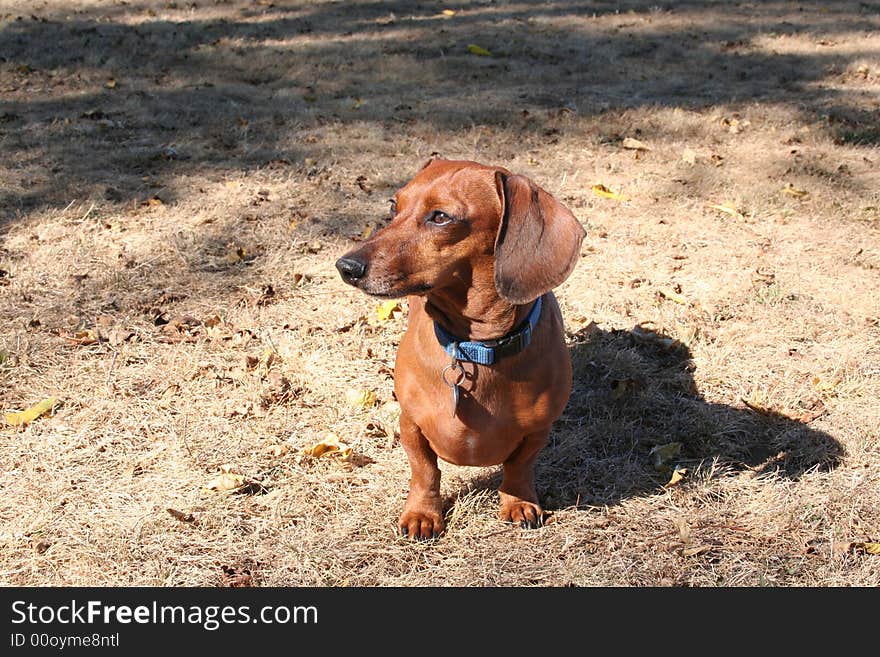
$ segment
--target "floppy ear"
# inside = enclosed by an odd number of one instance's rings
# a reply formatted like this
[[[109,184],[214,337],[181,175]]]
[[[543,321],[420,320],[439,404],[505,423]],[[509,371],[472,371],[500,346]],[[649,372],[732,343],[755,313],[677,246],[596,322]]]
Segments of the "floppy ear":
[[[494,281],[500,296],[515,304],[528,303],[559,285],[569,276],[578,259],[585,231],[573,214],[557,200],[527,178],[498,171],[495,175],[496,183],[502,201],[503,213],[495,243]]]

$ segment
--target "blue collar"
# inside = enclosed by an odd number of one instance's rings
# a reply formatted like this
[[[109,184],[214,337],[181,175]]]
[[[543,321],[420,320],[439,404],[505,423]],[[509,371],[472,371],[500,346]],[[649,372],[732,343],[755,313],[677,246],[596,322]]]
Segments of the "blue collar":
[[[522,351],[529,345],[533,333],[541,315],[542,305],[542,297],[538,297],[526,319],[520,327],[511,333],[499,339],[482,342],[476,341],[463,341],[446,331],[435,320],[434,325],[435,334],[440,344],[448,354],[456,360],[467,361],[483,365],[491,365],[506,356],[513,355]]]

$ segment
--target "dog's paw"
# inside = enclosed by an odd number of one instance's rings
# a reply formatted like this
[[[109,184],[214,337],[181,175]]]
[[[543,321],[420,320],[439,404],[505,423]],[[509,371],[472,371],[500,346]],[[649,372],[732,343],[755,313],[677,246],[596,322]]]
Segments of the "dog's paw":
[[[398,525],[399,532],[402,537],[412,540],[425,540],[436,539],[443,533],[445,526],[442,514],[432,511],[425,512],[421,511],[404,511],[399,520]]]
[[[524,529],[535,529],[543,526],[544,522],[544,511],[539,505],[522,500],[507,500],[503,503],[499,516],[503,521],[517,525]]]

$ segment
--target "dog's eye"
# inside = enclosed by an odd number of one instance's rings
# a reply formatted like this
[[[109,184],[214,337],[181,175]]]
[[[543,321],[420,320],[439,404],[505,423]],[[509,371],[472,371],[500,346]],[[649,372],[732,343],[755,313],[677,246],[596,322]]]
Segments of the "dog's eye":
[[[436,209],[430,216],[427,220],[427,222],[438,226],[444,226],[452,223],[454,219],[442,211]]]

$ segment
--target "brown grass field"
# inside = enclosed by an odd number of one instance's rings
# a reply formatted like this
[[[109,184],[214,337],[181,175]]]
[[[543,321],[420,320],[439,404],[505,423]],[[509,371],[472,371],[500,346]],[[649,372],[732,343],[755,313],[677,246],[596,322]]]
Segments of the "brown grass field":
[[[390,2],[0,0],[0,410],[7,414],[56,396],[54,410],[21,427],[0,421],[0,582],[4,585],[281,586],[880,586],[880,355],[880,13],[876,2],[658,0]],[[498,469],[443,466],[448,532],[439,540],[413,544],[394,535],[410,474],[396,431],[391,369],[406,318],[377,319],[377,301],[341,283],[333,262],[387,216],[389,198],[432,154],[498,164],[530,177],[570,207],[588,231],[576,272],[558,289],[575,371],[574,393],[537,464],[538,493],[551,518],[542,530],[524,531],[496,519]],[[352,449],[348,457],[304,451],[332,433]],[[623,196],[601,196],[597,184]]]

